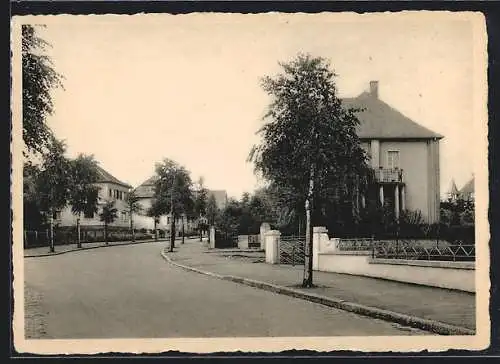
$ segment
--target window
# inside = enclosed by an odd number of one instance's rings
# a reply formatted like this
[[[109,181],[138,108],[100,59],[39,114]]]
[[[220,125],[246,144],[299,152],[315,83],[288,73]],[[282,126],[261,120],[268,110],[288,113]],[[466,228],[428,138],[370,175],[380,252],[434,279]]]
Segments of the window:
[[[387,168],[392,169],[399,168],[399,151],[388,151],[387,154]]]
[[[127,222],[127,215],[126,211],[122,211],[122,220],[123,222]]]
[[[94,212],[92,211],[85,211],[84,214],[84,218],[88,218],[90,219],[94,218]]]
[[[111,188],[107,191],[109,192],[109,197],[112,197],[112,194],[113,192]]]

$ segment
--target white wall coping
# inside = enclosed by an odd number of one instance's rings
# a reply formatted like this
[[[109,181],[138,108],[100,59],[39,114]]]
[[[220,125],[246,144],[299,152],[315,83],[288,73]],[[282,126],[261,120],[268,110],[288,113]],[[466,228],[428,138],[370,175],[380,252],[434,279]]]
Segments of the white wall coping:
[[[475,262],[465,262],[443,261],[437,261],[415,260],[389,259],[378,258],[374,258],[368,257],[368,264],[377,264],[400,265],[417,266],[424,267],[443,268],[456,269],[475,270]]]
[[[371,251],[367,250],[347,251],[343,251],[338,250],[334,251],[320,252],[317,254],[322,255],[345,255],[364,256],[369,256],[373,253]]]

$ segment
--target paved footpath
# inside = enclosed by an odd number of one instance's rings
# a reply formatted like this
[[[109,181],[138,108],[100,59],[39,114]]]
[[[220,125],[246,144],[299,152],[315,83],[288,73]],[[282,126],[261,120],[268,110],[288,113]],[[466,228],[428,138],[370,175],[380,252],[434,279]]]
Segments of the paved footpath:
[[[398,282],[344,274],[321,272],[314,272],[314,283],[319,287],[310,289],[302,289],[298,284],[302,282],[303,272],[303,266],[295,266],[273,265],[242,259],[226,257],[222,249],[219,254],[208,248],[205,243],[191,240],[168,255],[174,262],[221,275],[231,275],[260,281],[282,286],[289,287],[320,295],[378,308],[474,330],[475,326],[475,295],[470,293],[430,287],[407,284]]]
[[[154,243],[157,241],[153,239],[149,239],[147,240],[125,241],[118,241],[110,242],[107,244],[104,242],[82,242],[82,247],[80,248],[77,247],[76,243],[72,244],[56,245],[54,248],[54,252],[50,252],[50,247],[45,246],[26,249],[24,249],[24,258],[37,257],[57,255],[66,253],[70,252],[83,251],[83,250],[100,248],[117,246],[126,245],[130,245],[148,243]],[[158,239],[158,241],[165,241],[168,239]]]

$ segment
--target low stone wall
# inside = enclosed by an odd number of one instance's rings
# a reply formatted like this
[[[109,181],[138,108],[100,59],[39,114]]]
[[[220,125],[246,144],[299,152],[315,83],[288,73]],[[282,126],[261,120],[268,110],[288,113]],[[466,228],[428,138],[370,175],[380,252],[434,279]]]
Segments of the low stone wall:
[[[248,235],[239,235],[238,238],[238,248],[241,249],[248,249],[249,247],[248,243],[249,241]]]
[[[390,259],[372,259],[369,252],[347,252],[337,252],[317,253],[317,266],[314,268],[319,271],[341,273],[387,279],[402,282],[418,284],[443,288],[454,289],[469,292],[475,292],[475,274],[474,263],[468,262],[453,262],[413,261]]]

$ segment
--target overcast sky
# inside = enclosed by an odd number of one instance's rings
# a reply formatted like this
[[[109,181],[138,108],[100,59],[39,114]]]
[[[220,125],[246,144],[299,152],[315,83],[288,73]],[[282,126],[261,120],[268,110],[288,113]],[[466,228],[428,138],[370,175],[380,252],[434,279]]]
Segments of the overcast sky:
[[[56,114],[48,121],[58,137],[66,140],[70,157],[80,153],[93,154],[103,167],[118,178],[136,186],[154,173],[154,164],[166,157],[176,160],[191,171],[194,179],[202,176],[210,189],[226,189],[230,195],[238,197],[245,191],[253,190],[256,183],[251,164],[246,163],[248,152],[257,139],[254,134],[261,124],[261,117],[269,100],[259,85],[260,77],[279,72],[278,61],[288,61],[301,51],[329,59],[337,76],[339,96],[355,96],[367,89],[370,80],[378,80],[380,98],[417,122],[445,136],[441,143],[441,190],[445,193],[454,177],[459,189],[473,174],[473,157],[468,146],[473,126],[472,108],[473,94],[473,36],[471,23],[458,19],[447,21],[389,15],[374,18],[358,16],[347,19],[335,15],[228,15],[204,14],[200,15],[120,16],[65,16],[49,22],[40,34],[54,46],[50,51],[56,69],[64,76],[65,91],[54,92]]]

